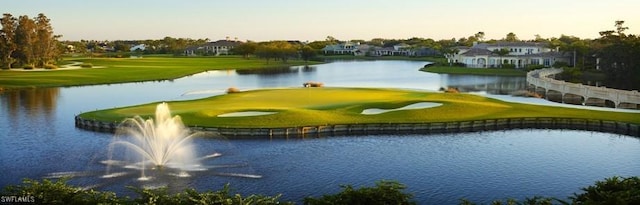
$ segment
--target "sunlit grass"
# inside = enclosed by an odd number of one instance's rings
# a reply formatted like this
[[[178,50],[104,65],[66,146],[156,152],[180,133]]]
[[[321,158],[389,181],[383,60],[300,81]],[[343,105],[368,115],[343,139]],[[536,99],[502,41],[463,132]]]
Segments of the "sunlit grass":
[[[170,80],[210,70],[242,69],[277,67],[305,64],[301,61],[290,61],[286,64],[279,62],[270,62],[268,65],[265,60],[257,59],[244,59],[240,57],[232,56],[230,57],[156,57],[132,58],[70,58],[64,61],[69,62],[78,61],[92,64],[94,68],[89,68],[69,70],[62,69],[45,71],[20,71],[0,70],[0,87],[9,88],[73,86],[147,81],[156,80]]]
[[[393,89],[347,88],[328,88],[300,88],[259,90],[236,93],[196,100],[168,102],[173,114],[181,116],[187,125],[211,127],[233,127],[260,128],[362,123],[400,123],[423,122],[440,122],[529,117],[560,117],[611,120],[640,124],[640,114],[611,112],[511,103],[469,94],[434,93]],[[80,115],[87,119],[96,119],[104,121],[119,121],[125,118],[137,115],[146,116],[152,116],[157,102],[148,104],[86,113]],[[374,108],[393,109],[419,102],[432,102],[444,104],[437,107],[424,109],[395,111],[376,115],[364,115],[360,114],[364,109]],[[217,115],[245,111],[256,111],[277,112],[270,115],[242,117],[217,117]]]

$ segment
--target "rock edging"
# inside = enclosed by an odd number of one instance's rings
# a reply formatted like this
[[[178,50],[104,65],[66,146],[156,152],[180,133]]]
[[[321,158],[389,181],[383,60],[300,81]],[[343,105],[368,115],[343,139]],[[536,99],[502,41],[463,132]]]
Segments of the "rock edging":
[[[594,131],[640,137],[640,125],[632,123],[604,120],[596,120],[573,118],[535,117],[527,118],[509,118],[448,122],[412,123],[364,123],[306,126],[275,128],[241,128],[219,127],[205,127],[191,126],[190,128],[195,131],[202,131],[218,133],[224,136],[245,137],[294,137],[317,136],[346,135],[381,134],[422,134],[455,133],[488,131],[520,129],[560,129]],[[116,130],[120,123],[116,122],[104,122],[92,119],[86,119],[76,116],[75,119],[75,126],[81,129],[93,131],[115,133]]]

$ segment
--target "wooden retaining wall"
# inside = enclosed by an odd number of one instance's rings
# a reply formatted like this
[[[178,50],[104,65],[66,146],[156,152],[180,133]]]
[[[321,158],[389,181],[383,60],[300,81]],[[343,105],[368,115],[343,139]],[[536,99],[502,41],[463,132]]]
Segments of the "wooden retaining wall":
[[[594,131],[619,134],[640,137],[640,125],[631,123],[602,120],[594,120],[571,118],[560,118],[541,117],[537,118],[516,118],[494,119],[467,121],[447,122],[415,123],[378,123],[356,124],[309,126],[278,128],[237,128],[215,127],[189,127],[195,131],[205,131],[217,133],[225,136],[244,137],[313,137],[339,135],[390,134],[426,134],[449,133],[472,132],[500,130],[521,129],[562,129]],[[102,122],[90,119],[86,119],[76,116],[75,121],[76,127],[87,130],[114,133],[119,124],[114,122]]]

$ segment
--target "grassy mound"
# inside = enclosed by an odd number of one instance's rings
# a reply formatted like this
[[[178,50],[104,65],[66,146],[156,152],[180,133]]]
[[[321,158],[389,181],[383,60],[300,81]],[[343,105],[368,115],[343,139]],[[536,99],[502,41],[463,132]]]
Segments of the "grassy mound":
[[[469,94],[437,93],[391,89],[351,88],[292,88],[290,89],[273,89],[248,91],[189,101],[168,102],[173,115],[180,115],[187,126],[211,127],[266,128],[336,124],[370,123],[448,122],[453,121],[525,117],[558,117],[612,120],[640,124],[640,113],[623,113],[587,110],[511,103]],[[102,121],[120,121],[127,117],[138,115],[148,117],[153,115],[157,102],[148,104],[90,112],[81,114],[84,119],[96,119]],[[365,115],[359,114],[365,109],[372,108],[393,109],[419,102],[432,102],[444,104],[437,107],[425,109],[396,111],[375,115]],[[221,114],[248,111],[276,112],[276,114],[258,116],[236,117],[216,117]]]

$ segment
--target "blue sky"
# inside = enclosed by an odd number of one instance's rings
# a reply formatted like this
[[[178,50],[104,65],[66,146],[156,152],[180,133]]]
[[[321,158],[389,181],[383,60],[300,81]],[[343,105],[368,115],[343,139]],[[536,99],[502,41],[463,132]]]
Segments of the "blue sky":
[[[113,0],[0,0],[0,11],[16,16],[23,15],[35,16],[40,12],[51,18],[55,33],[63,35],[63,40],[121,40],[158,39],[168,36],[172,37],[222,39],[226,37],[257,41],[274,40],[323,40],[329,35],[341,40],[383,38],[404,39],[414,37],[431,38],[435,40],[468,37],[480,31],[485,32],[487,39],[500,39],[512,31],[521,39],[533,39],[536,33],[545,38],[558,37],[562,34],[577,36],[581,38],[598,38],[598,31],[613,30],[615,20],[624,20],[629,29],[627,33],[638,34],[640,30],[640,0],[531,0],[527,1],[513,0],[404,0],[400,1],[382,0],[333,0],[311,1],[267,0]]]

